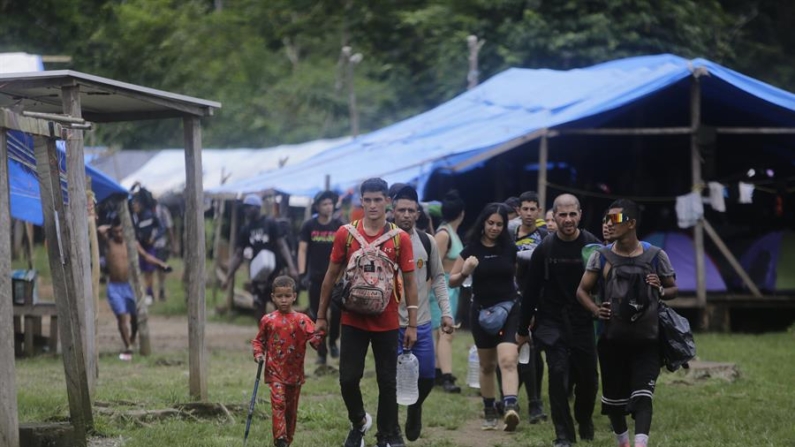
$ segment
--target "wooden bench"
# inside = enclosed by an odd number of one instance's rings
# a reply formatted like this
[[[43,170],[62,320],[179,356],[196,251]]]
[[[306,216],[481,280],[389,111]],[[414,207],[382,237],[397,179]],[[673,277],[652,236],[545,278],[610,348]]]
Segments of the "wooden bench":
[[[15,353],[26,356],[32,356],[36,354],[37,347],[47,344],[50,353],[56,353],[58,346],[58,320],[56,307],[55,303],[48,303],[43,303],[17,305],[13,306],[13,319],[15,338]],[[45,337],[42,333],[42,317],[49,317],[49,334]]]

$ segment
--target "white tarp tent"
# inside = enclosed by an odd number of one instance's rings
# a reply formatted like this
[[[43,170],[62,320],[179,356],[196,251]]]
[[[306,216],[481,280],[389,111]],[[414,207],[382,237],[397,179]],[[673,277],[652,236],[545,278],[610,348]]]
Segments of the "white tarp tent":
[[[205,191],[219,186],[223,183],[230,183],[253,177],[264,172],[270,171],[306,160],[326,150],[350,142],[350,136],[334,139],[322,139],[300,144],[284,145],[263,149],[204,149],[202,153],[203,175],[203,186]],[[135,182],[139,182],[156,196],[171,193],[182,192],[185,184],[184,153],[183,149],[168,149],[160,151],[138,169],[125,177],[120,183],[129,189]]]

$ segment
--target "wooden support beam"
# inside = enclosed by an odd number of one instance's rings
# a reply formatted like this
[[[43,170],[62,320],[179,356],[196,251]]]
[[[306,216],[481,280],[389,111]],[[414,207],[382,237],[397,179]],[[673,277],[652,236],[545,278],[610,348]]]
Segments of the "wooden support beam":
[[[191,399],[205,402],[208,398],[207,389],[207,353],[205,343],[205,323],[206,319],[205,296],[205,239],[203,202],[201,125],[198,117],[188,116],[183,118],[185,152],[186,184],[185,192],[186,210],[185,214],[186,236],[185,264],[187,273],[189,353],[189,387]]]
[[[211,276],[212,280],[212,301],[213,305],[217,305],[217,294],[220,284],[216,272],[220,270],[221,258],[219,254],[221,245],[223,220],[226,207],[226,200],[222,199],[218,199],[215,206],[214,227],[213,256],[213,273]],[[232,245],[230,241],[230,247]]]
[[[96,373],[98,366],[98,359],[95,355],[95,315],[96,311],[94,307],[90,263],[90,249],[88,223],[88,209],[86,191],[86,183],[83,130],[68,129],[66,133],[66,153],[68,202],[68,220],[71,238],[70,254],[72,258],[70,263],[76,282],[75,303],[82,312],[79,329],[84,349],[90,396],[93,396],[96,385]],[[73,118],[82,119],[80,85],[62,87],[63,113]]]
[[[580,129],[557,129],[549,131],[548,136],[553,137],[573,135],[602,136],[653,136],[676,135],[692,135],[693,129],[689,127],[662,127],[660,128],[602,128]]]
[[[701,159],[700,150],[698,142],[698,130],[701,125],[701,94],[700,81],[697,75],[694,74],[691,78],[690,105],[690,112],[692,132],[691,137],[691,164],[692,184],[694,188],[700,188],[703,182],[701,171]],[[706,304],[705,252],[704,247],[704,226],[703,219],[699,219],[694,229],[694,239],[696,270],[696,277],[697,287],[696,294],[699,307],[705,308]]]
[[[546,133],[548,129],[539,129],[539,130],[526,134],[503,143],[474,157],[466,160],[450,168],[454,172],[460,171],[474,165],[490,159],[495,156],[509,151],[521,145],[540,137]]]
[[[60,137],[63,131],[66,127],[59,124],[37,118],[27,117],[17,114],[7,109],[0,108],[0,128],[4,128],[8,129],[21,131],[29,134],[43,136]]]
[[[19,447],[19,432],[18,409],[15,375],[15,359],[13,305],[12,301],[11,238],[10,232],[0,232],[0,445],[10,447]],[[10,207],[10,195],[7,141],[6,129],[0,127],[0,228],[10,228],[11,224]]]
[[[728,248],[722,239],[707,220],[703,218],[704,228],[708,236],[710,237],[738,275],[744,282],[755,298],[762,298],[762,294],[756,285],[735,257]]]
[[[547,188],[547,180],[548,171],[547,173],[548,159],[548,138],[545,133],[541,138],[539,149],[539,161],[538,180],[537,189],[539,201],[539,204],[543,211],[546,212]]]
[[[719,127],[715,129],[718,134],[737,134],[760,135],[790,135],[795,134],[795,128],[761,128],[731,127]]]
[[[92,373],[96,382],[99,376],[99,345],[96,341],[98,338],[99,317],[98,312],[99,307],[100,269],[100,264],[99,241],[96,217],[95,198],[91,185],[91,177],[87,177],[86,185],[88,209],[88,224],[90,248],[90,274],[92,290],[91,300],[93,311],[93,332],[86,333],[95,340],[91,354],[93,361],[93,369],[88,370],[90,376]]]
[[[59,327],[62,349],[71,422],[75,429],[75,436],[78,447],[86,447],[86,433],[93,428],[93,420],[81,331],[82,309],[78,307],[76,296],[78,279],[74,274],[75,269],[71,265],[74,258],[70,253],[72,246],[70,231],[64,206],[60,180],[59,161],[54,139],[34,137],[34,149],[41,193],[41,200],[44,217],[44,224],[55,299],[60,323]]]
[[[238,201],[234,198],[231,202],[232,215],[231,220],[229,240],[230,242],[230,248],[226,262],[227,262],[227,270],[235,251],[237,242],[238,220]],[[233,274],[229,285],[226,291],[226,307],[230,312],[234,307],[235,283],[235,274]]]
[[[140,268],[138,251],[137,250],[138,244],[128,205],[126,200],[120,200],[117,205],[118,214],[121,221],[127,251],[128,261],[130,268],[130,283],[136,297],[136,304],[138,324],[138,331],[139,353],[143,356],[147,356],[151,354],[151,347],[150,334],[148,326],[148,307],[145,298],[146,294],[144,288]]]

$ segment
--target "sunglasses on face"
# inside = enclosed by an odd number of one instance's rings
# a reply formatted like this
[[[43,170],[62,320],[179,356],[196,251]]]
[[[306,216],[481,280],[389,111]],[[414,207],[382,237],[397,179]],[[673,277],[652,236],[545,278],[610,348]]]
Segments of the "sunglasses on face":
[[[619,224],[627,222],[631,219],[629,216],[623,213],[616,213],[614,214],[606,214],[603,218],[603,224],[608,224],[606,223],[611,222],[614,224]]]

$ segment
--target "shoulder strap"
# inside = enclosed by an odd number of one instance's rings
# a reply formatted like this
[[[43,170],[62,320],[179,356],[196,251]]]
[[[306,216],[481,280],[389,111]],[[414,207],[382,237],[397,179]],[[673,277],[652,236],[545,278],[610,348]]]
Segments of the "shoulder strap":
[[[554,234],[548,234],[542,241],[537,249],[541,249],[544,256],[544,279],[546,283],[550,278],[550,270],[549,272],[550,257],[552,248],[553,238],[556,237]]]
[[[426,281],[430,280],[431,276],[430,269],[429,265],[430,261],[432,247],[431,245],[430,236],[425,232],[419,229],[415,229],[419,237],[428,257],[428,261],[426,264]]]

